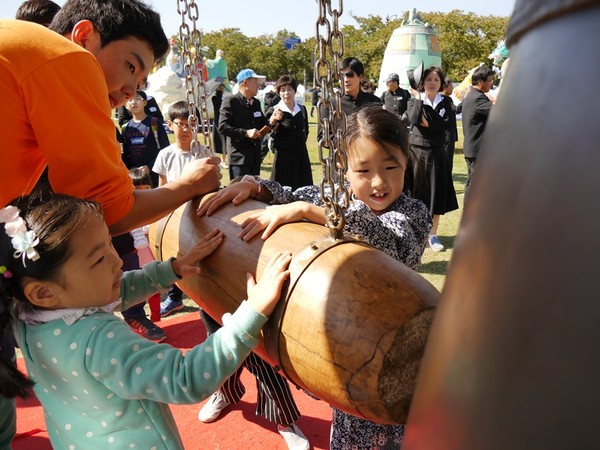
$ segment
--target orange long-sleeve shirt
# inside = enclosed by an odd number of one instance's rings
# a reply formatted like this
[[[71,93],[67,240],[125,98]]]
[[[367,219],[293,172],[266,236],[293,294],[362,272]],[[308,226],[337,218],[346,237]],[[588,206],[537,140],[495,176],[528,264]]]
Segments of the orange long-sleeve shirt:
[[[54,191],[74,196],[94,199],[103,205],[106,222],[112,224],[123,218],[134,207],[133,186],[120,156],[120,147],[115,138],[115,126],[110,117],[111,112],[104,72],[92,54],[69,40],[39,25],[16,20],[0,19],[0,208],[13,199],[31,192],[47,164],[49,171],[49,180]]]

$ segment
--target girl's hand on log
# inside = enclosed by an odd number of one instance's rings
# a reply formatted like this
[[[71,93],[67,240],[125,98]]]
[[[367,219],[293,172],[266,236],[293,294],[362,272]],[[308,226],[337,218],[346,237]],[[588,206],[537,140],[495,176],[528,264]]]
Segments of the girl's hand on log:
[[[214,195],[202,202],[197,211],[197,216],[210,215],[223,205],[230,202],[236,205],[240,204],[253,195],[257,189],[257,184],[246,181],[241,181],[230,185],[225,188],[220,190]]]
[[[281,295],[283,284],[289,275],[288,267],[291,260],[291,254],[288,250],[274,255],[266,266],[258,283],[255,280],[252,274],[247,273],[247,282],[248,302],[256,311],[268,317],[273,311]]]
[[[252,214],[241,224],[242,230],[238,236],[245,241],[249,241],[261,231],[264,230],[261,238],[265,240],[280,226],[288,223],[299,222],[305,220],[317,224],[325,225],[325,213],[324,208],[302,201],[297,201],[288,204],[268,206],[265,210],[259,211]]]
[[[303,219],[302,210],[298,207],[300,202],[295,202],[289,204],[269,206],[266,209],[252,214],[241,224],[242,230],[238,236],[245,241],[249,241],[261,231],[265,230],[261,237],[264,241],[281,225],[288,223],[297,222]]]
[[[197,266],[198,262],[214,252],[223,241],[224,237],[223,232],[218,229],[215,229],[206,235],[193,247],[189,250],[187,254],[172,262],[172,268],[176,275],[183,277],[200,274],[201,268]]]

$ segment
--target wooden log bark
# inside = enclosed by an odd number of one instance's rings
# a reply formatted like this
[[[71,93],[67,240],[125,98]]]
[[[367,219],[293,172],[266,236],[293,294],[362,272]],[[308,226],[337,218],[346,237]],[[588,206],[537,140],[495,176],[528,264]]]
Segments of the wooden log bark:
[[[202,274],[177,283],[185,293],[214,318],[219,321],[224,313],[234,311],[246,295],[246,271],[260,276],[265,264],[277,250],[292,251],[291,275],[278,306],[263,331],[262,343],[255,351],[295,384],[333,405],[360,417],[385,423],[405,423],[423,350],[439,293],[431,284],[415,272],[367,244],[352,239],[333,241],[326,227],[305,222],[284,225],[265,241],[258,238],[246,243],[237,236],[241,229],[239,225],[251,212],[266,206],[251,199],[238,206],[227,205],[209,217],[197,218],[197,202],[189,202],[151,229],[151,237],[157,256],[163,259],[184,253],[207,232],[216,227],[226,234],[225,242],[215,253],[201,262]]]

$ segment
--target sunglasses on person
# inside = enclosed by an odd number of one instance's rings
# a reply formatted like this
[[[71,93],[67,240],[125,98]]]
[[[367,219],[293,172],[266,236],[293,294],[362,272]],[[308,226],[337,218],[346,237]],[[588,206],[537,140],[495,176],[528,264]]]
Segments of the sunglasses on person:
[[[355,78],[353,77],[357,74],[353,71],[346,71],[348,72],[343,72],[341,73],[343,77],[350,78]]]

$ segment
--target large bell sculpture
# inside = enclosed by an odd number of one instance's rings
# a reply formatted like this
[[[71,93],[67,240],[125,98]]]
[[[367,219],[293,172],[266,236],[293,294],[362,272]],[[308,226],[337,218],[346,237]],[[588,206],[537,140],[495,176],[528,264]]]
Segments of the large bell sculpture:
[[[212,228],[219,227],[226,235],[224,242],[215,253],[201,262],[202,274],[182,280],[178,284],[186,294],[218,321],[225,312],[233,312],[246,296],[245,273],[250,272],[260,277],[265,264],[277,250],[290,250],[294,256],[290,266],[291,277],[278,306],[263,331],[263,339],[256,352],[291,381],[329,403],[360,417],[385,423],[405,423],[421,359],[439,292],[421,276],[382,252],[354,239],[332,240],[326,227],[305,222],[284,225],[264,242],[258,237],[247,243],[237,237],[242,222],[250,213],[267,206],[252,199],[238,206],[226,205],[210,216],[200,218],[196,215],[197,201],[183,206],[151,229],[151,238],[158,257],[164,259],[184,253]]]
[[[387,91],[386,82],[390,73],[398,73],[401,87],[408,89],[410,84],[406,71],[415,69],[419,64],[423,63],[425,68],[432,66],[441,67],[441,52],[439,42],[435,30],[422,20],[414,7],[409,13],[408,20],[394,30],[387,44],[384,54],[379,76],[377,92]]]
[[[411,408],[403,450],[530,450],[599,449],[598,410],[600,399],[600,277],[598,273],[600,250],[600,115],[596,99],[600,66],[600,1],[519,0],[516,5],[508,31],[511,60],[499,99],[491,112],[439,308],[436,313]]]

